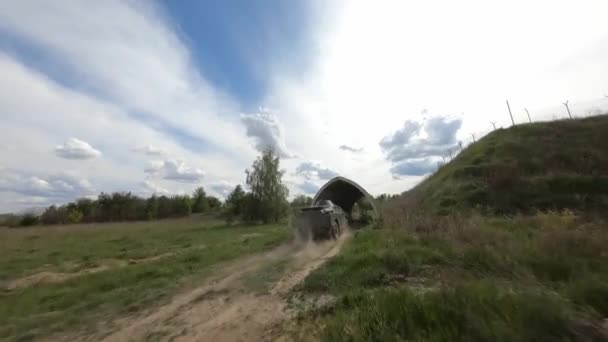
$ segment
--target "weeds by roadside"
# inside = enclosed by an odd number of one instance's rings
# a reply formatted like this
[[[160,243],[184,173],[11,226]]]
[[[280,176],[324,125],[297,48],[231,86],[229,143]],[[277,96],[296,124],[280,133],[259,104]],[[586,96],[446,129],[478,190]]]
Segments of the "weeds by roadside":
[[[608,234],[605,222],[580,219],[568,211],[540,213],[534,216],[498,217],[416,217],[401,229],[366,230],[359,232],[337,257],[309,276],[299,289],[300,293],[316,296],[330,294],[338,298],[331,307],[305,314],[305,320],[323,320],[323,325],[318,334],[327,341],[393,341],[405,340],[430,341],[475,340],[520,341],[558,340],[607,340],[608,333],[602,325],[608,314]]]

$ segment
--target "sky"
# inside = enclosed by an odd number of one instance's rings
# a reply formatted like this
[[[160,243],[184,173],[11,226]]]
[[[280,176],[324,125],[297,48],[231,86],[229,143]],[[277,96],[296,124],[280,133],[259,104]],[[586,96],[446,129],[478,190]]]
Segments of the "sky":
[[[290,196],[313,193],[328,180],[339,175],[354,180],[373,194],[404,192],[432,172],[452,153],[493,129],[512,125],[505,102],[508,98],[516,124],[527,121],[526,108],[534,121],[567,118],[566,100],[575,118],[608,112],[608,4],[605,0],[417,1],[238,1],[43,1],[0,1],[0,213],[69,202],[80,197],[94,197],[101,192],[130,191],[141,196],[190,193],[201,185],[209,194],[223,198],[238,184],[245,184],[245,171],[264,148],[272,148],[280,155]]]

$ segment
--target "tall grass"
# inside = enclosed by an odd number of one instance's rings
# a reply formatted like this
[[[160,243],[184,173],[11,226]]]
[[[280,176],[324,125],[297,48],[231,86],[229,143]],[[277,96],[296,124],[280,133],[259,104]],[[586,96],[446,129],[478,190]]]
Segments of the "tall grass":
[[[320,333],[326,340],[349,341],[394,341],[406,340],[429,341],[471,340],[488,341],[590,340],[608,338],[608,332],[602,332],[599,321],[608,315],[608,255],[605,248],[608,244],[608,232],[604,221],[588,221],[567,211],[540,213],[534,216],[501,217],[466,216],[410,216],[402,229],[378,229],[359,232],[340,254],[306,279],[300,291],[314,295],[329,293],[337,298],[337,304],[327,313],[312,313],[310,317],[321,315],[324,327]]]

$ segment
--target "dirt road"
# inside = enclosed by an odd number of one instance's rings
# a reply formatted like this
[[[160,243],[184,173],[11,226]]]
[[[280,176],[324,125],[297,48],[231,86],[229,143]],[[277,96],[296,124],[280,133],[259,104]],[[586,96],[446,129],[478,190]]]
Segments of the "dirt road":
[[[286,307],[285,295],[311,272],[337,253],[350,235],[345,234],[337,241],[330,241],[319,244],[309,244],[298,246],[288,245],[282,246],[270,252],[233,263],[225,267],[214,277],[198,288],[176,296],[170,303],[161,307],[150,314],[142,317],[125,318],[115,324],[117,328],[111,333],[104,336],[91,336],[85,340],[122,341],[262,341],[290,340],[288,336],[283,334],[281,325],[292,318],[294,313]],[[263,279],[263,290],[251,283],[256,284],[260,274],[269,274],[270,281]],[[278,273],[273,279],[272,273]]]

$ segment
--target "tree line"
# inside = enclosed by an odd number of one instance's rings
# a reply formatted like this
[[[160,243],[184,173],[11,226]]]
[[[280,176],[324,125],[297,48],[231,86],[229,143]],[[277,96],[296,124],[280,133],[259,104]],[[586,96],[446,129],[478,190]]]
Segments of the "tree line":
[[[296,209],[312,204],[312,198],[307,196],[298,196],[290,203],[287,199],[289,192],[282,180],[285,171],[280,169],[280,158],[271,148],[262,153],[252,164],[251,168],[246,170],[246,189],[238,184],[223,203],[216,197],[208,196],[202,187],[197,188],[192,195],[152,196],[146,199],[128,192],[102,193],[95,199],[81,199],[59,206],[53,205],[45,209],[41,215],[29,214],[4,216],[4,225],[19,226],[85,223],[152,220],[186,216],[192,213],[214,212],[222,215],[229,223],[237,221],[270,223],[282,220]]]
[[[60,206],[53,205],[45,209],[41,215],[30,214],[18,215],[3,215],[0,219],[0,226],[19,226],[84,223],[152,220],[186,216],[195,213],[213,212],[221,216],[229,223],[240,221],[252,223],[259,222],[267,223],[278,222],[295,213],[301,208],[312,205],[313,197],[302,195],[296,196],[290,203],[287,199],[289,192],[282,180],[285,171],[280,169],[280,157],[271,149],[262,152],[252,164],[251,168],[246,170],[246,188],[238,184],[227,197],[224,203],[214,196],[208,196],[202,187],[197,188],[192,195],[159,196],[155,194],[148,198],[140,197],[129,192],[101,193],[96,200],[83,198]],[[363,202],[357,205],[352,214],[362,221],[371,220],[371,204]],[[379,205],[399,195],[382,194],[375,199]]]
[[[20,216],[16,215],[5,217],[5,224],[11,226],[28,226],[38,224],[46,225],[103,222],[132,221],[150,220],[186,216],[192,213],[200,213],[220,210],[222,203],[217,197],[208,196],[203,188],[199,187],[190,195],[157,196],[153,195],[147,199],[128,192],[102,193],[95,200],[84,198],[59,206],[52,205],[45,209],[41,215],[27,214]]]

